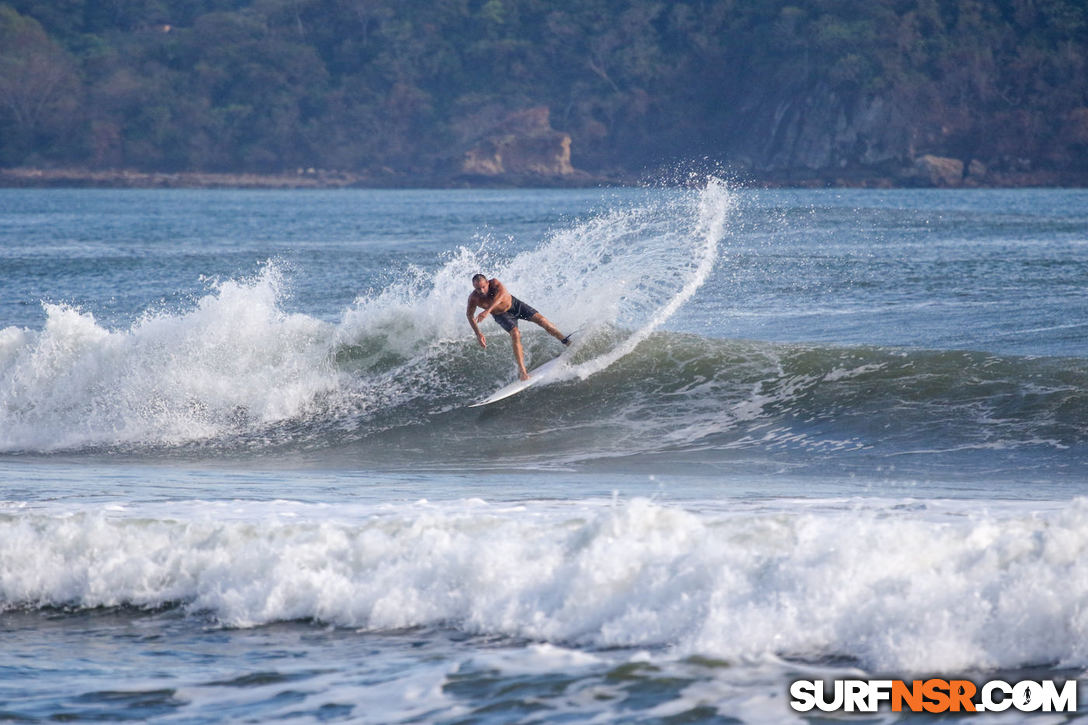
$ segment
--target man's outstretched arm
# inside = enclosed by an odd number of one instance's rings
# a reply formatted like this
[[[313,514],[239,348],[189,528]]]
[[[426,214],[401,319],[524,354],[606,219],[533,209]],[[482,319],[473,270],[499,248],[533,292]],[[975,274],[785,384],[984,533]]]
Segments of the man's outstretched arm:
[[[468,302],[466,314],[469,323],[481,347],[486,348],[486,339],[479,328],[476,320],[474,317],[474,312],[477,306],[475,299],[471,295]]]

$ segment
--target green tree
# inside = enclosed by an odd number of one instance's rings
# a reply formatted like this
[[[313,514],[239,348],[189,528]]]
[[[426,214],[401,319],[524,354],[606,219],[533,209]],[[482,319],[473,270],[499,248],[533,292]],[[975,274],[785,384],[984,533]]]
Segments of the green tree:
[[[6,163],[19,163],[32,154],[47,158],[56,157],[73,149],[63,138],[76,124],[81,89],[74,63],[67,53],[47,36],[38,21],[21,15],[9,6],[0,5],[0,129],[5,140],[0,149],[0,157]]]

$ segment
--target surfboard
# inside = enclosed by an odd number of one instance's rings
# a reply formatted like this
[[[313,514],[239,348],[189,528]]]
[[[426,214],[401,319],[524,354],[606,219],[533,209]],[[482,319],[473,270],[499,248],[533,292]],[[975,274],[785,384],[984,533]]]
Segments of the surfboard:
[[[569,347],[559,355],[531,371],[531,377],[527,380],[518,380],[499,389],[485,399],[471,404],[467,407],[478,407],[490,404],[512,396],[535,384],[549,380],[560,370],[570,351]],[[573,337],[573,333],[567,337]]]

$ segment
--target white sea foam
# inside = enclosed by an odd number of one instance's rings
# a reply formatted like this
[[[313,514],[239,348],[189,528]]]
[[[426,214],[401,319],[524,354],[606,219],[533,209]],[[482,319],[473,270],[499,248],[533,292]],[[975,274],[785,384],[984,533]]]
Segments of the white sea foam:
[[[282,283],[279,271],[271,264],[255,279],[221,282],[190,311],[178,314],[150,312],[126,330],[110,330],[98,324],[93,315],[65,305],[46,305],[47,320],[42,331],[8,328],[0,332],[0,450],[54,450],[82,446],[137,442],[169,444],[214,436],[254,423],[266,423],[295,417],[339,385],[338,375],[329,365],[329,326],[309,316],[284,314],[279,304]]]
[[[344,508],[232,502],[232,517],[221,516],[224,504],[179,505],[171,518],[139,508],[17,511],[0,514],[0,607],[154,605],[178,603],[233,627],[309,618],[340,626],[375,630],[444,625],[471,632],[524,637],[558,646],[666,648],[672,652],[751,660],[780,656],[811,658],[846,655],[875,670],[924,672],[1037,664],[1088,665],[1088,620],[1082,603],[1088,598],[1088,500],[1080,499],[1064,510],[1033,511],[1020,504],[985,513],[963,504],[948,509],[843,504],[701,514],[636,498],[628,503],[586,502],[508,507],[456,503]]]

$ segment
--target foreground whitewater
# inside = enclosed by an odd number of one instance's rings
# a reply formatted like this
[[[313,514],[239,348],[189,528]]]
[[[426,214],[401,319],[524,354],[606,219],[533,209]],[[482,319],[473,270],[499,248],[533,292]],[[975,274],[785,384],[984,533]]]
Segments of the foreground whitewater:
[[[1088,501],[1079,498],[1066,510],[980,510],[947,502],[903,508],[898,502],[854,502],[842,507],[798,501],[787,507],[735,503],[726,511],[692,511],[638,497],[629,501],[493,504],[477,499],[378,506],[184,501],[168,506],[98,506],[4,513],[3,595],[8,607],[175,609],[226,627],[253,627],[279,622],[312,621],[369,632],[435,627],[585,649],[650,648],[672,657],[701,655],[733,660],[794,657],[803,662],[839,657],[875,671],[925,672],[1015,668],[1032,662],[1081,667],[1088,659],[1088,624],[1081,607],[1088,593]]]
[[[823,677],[1080,678],[1088,665],[1086,464],[1088,460],[1088,304],[1083,295],[1088,199],[1084,192],[740,192],[712,178],[694,188],[582,192],[0,192],[0,253],[6,291],[0,311],[0,717],[213,722],[240,720],[407,722],[798,720],[787,704],[790,681]],[[463,316],[472,273],[489,272],[564,328],[584,330],[565,377],[481,410],[466,407],[515,377],[500,328],[485,324],[488,349],[477,347]],[[531,367],[559,354],[553,339],[530,326],[524,333]]]

